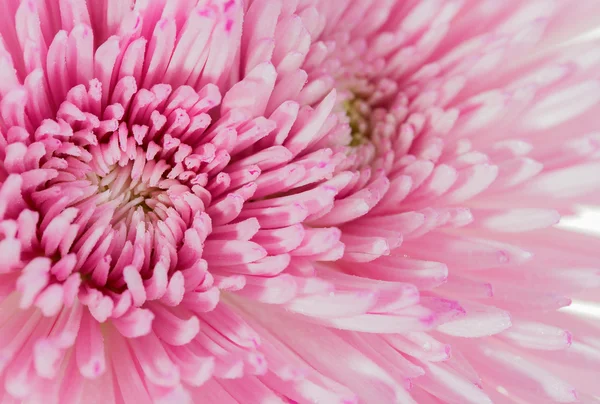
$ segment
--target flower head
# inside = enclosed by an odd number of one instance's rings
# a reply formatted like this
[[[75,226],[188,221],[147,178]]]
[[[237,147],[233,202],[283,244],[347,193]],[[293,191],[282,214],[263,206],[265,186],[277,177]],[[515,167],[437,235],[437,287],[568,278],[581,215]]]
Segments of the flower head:
[[[348,403],[360,402],[479,403],[513,401],[571,402],[599,393],[586,371],[599,367],[598,327],[558,309],[568,306],[574,296],[600,286],[600,276],[593,257],[599,240],[551,227],[577,203],[597,201],[600,139],[595,118],[600,101],[599,54],[590,43],[563,45],[590,26],[599,6],[568,1],[417,0],[331,1],[233,0],[80,1],[4,0],[0,36],[0,395],[6,402],[47,403],[299,402]]]

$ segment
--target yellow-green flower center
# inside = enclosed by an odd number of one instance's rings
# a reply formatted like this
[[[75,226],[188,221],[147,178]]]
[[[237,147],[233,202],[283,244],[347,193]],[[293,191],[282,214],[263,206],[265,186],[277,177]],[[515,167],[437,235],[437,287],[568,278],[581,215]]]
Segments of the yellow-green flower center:
[[[359,146],[369,141],[371,134],[371,126],[370,117],[371,109],[369,105],[358,97],[344,101],[343,106],[349,121],[349,125],[351,129],[352,140],[349,145],[353,147]]]

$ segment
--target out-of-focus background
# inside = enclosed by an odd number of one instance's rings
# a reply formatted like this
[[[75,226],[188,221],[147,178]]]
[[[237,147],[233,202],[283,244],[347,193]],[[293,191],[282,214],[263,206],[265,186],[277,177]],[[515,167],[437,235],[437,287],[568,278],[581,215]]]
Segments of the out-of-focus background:
[[[582,207],[577,217],[563,217],[559,225],[557,226],[564,228],[580,232],[596,234],[600,237],[600,208],[587,206],[589,207]]]
[[[558,225],[558,227],[580,232],[597,235],[600,238],[600,207],[587,207],[582,207],[578,215],[574,217],[563,217]],[[560,310],[600,320],[600,307],[596,304],[580,300],[574,299],[571,305]],[[600,262],[600,250],[598,256]]]

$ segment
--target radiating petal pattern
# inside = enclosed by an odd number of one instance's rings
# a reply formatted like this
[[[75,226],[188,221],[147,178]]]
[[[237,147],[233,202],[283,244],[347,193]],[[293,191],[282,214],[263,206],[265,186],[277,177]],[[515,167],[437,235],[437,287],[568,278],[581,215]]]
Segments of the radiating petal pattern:
[[[600,394],[595,376],[600,365],[600,327],[566,309],[575,300],[600,307],[599,239],[553,227],[580,204],[600,202],[600,126],[600,54],[597,41],[568,42],[593,27],[600,5],[569,0],[337,0],[0,0],[0,305],[0,402],[29,404],[126,403],[386,403],[594,402]]]

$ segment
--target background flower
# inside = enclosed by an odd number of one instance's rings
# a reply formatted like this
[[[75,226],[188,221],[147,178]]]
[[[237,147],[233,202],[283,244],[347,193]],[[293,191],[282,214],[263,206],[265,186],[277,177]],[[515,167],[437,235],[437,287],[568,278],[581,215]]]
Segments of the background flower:
[[[3,0],[0,4],[7,17],[0,22],[0,258],[0,366],[2,403],[341,402],[402,403],[569,402],[594,400],[600,349],[597,325],[559,311],[576,294],[594,302],[600,276],[595,256],[599,240],[551,227],[577,204],[598,202],[599,141],[596,118],[600,99],[596,43],[565,44],[593,25],[599,5],[570,1],[349,0],[345,1],[220,0],[86,1]]]

